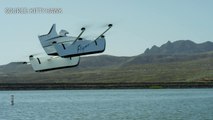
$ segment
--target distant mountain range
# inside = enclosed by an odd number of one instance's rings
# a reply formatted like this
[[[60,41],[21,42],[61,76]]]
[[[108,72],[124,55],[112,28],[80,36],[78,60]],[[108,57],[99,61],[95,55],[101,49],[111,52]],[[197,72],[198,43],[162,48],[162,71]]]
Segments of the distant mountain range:
[[[173,42],[173,43],[169,41],[165,44],[161,45],[163,46],[158,47],[154,45],[150,50],[149,48],[143,53],[146,55],[172,55],[176,54],[174,55],[185,54],[193,54],[202,53],[206,52],[213,51],[213,42],[210,42],[210,41],[199,44],[194,43],[193,41],[187,40],[181,40],[177,41]]]
[[[189,40],[181,40],[173,42],[168,41],[168,42],[158,47],[154,45],[151,49],[147,49],[144,53],[137,56],[129,57],[121,57],[106,55],[83,57],[81,59],[80,65],[77,67],[58,70],[46,72],[36,73],[32,70],[31,66],[26,64],[22,64],[15,62],[0,66],[0,83],[96,83],[96,82],[100,83],[116,82],[114,83],[131,82],[170,82],[179,81],[183,82],[198,81],[213,81],[213,42],[206,42],[199,44],[193,42]]]

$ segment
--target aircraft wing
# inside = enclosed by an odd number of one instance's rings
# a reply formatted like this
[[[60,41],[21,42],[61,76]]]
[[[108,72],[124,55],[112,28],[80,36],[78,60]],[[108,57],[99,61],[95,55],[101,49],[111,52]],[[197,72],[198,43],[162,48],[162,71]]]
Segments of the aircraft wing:
[[[104,37],[101,37],[93,41],[87,40],[79,40],[77,41],[73,44],[68,45],[60,44],[54,44],[54,46],[56,50],[58,55],[62,57],[70,57],[83,55],[99,53],[103,52],[105,50],[106,42]]]
[[[29,59],[33,69],[37,72],[48,71],[52,70],[65,68],[77,66],[78,65],[80,61],[80,57],[79,56],[66,58],[56,57],[49,57],[51,56],[44,57],[40,57],[38,58],[31,56],[30,55]]]

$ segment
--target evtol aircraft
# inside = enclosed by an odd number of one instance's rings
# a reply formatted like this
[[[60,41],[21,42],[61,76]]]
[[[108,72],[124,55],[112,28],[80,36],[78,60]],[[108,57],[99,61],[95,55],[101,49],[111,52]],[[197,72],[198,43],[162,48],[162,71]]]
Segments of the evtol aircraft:
[[[104,35],[112,26],[112,24],[108,24],[108,28],[94,40],[88,40],[84,38],[81,37],[81,36],[87,28],[83,27],[82,26],[80,34],[76,37],[66,35],[70,33],[65,30],[61,30],[58,35],[56,31],[56,26],[57,25],[53,24],[48,34],[38,36],[38,37],[43,48],[47,55],[48,56],[42,57],[38,57],[35,55],[31,55],[29,56],[30,64],[31,64],[33,69],[37,72],[47,71],[52,70],[65,68],[69,67],[73,67],[78,65],[80,61],[80,56],[85,55],[91,54],[100,53],[105,51],[106,43],[106,41]]]

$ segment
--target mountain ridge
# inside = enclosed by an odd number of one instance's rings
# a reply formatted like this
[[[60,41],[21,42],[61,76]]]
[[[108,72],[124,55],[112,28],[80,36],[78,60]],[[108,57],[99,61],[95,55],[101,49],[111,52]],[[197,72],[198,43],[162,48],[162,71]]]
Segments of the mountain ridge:
[[[190,40],[179,40],[177,41],[172,42],[168,41],[168,42],[164,44],[159,47],[155,45],[154,46],[153,45],[151,49],[147,48],[144,53],[144,55],[167,55],[178,54],[176,55],[181,54],[189,54],[200,53],[204,52],[213,51],[213,42],[208,41],[206,42],[200,43],[198,44]]]

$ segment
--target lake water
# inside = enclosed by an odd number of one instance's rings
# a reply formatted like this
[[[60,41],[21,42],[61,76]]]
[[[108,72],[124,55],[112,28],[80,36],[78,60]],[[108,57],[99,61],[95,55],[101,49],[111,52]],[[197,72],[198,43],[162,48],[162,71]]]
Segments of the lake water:
[[[129,90],[56,90],[34,91],[0,91],[0,120],[213,120],[213,89],[146,89],[133,89]],[[14,95],[14,106],[11,105],[11,95]]]

